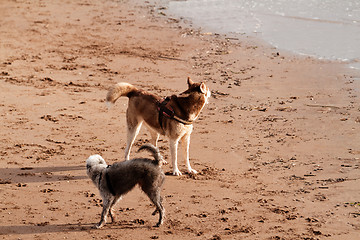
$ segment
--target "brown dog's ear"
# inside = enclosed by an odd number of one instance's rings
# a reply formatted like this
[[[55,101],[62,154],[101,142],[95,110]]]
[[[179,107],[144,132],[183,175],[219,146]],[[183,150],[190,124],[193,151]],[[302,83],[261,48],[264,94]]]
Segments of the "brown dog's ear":
[[[201,83],[200,88],[200,89],[203,94],[206,94],[207,90],[207,88],[205,84],[206,83]]]
[[[188,85],[189,89],[194,83],[190,78],[189,76],[187,80]]]

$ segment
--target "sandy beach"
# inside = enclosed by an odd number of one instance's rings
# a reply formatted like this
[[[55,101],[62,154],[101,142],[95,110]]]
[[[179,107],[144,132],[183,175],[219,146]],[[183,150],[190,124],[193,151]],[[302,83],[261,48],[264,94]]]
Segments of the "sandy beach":
[[[360,74],[338,63],[291,55],[245,36],[224,36],[191,28],[181,20],[166,16],[160,6],[147,2],[141,4],[128,1],[96,0],[52,1],[4,0],[0,5],[0,107],[1,111],[0,166],[0,239],[283,239],[357,239],[360,231],[360,94]],[[85,161],[91,154],[100,154],[110,164],[123,159],[126,142],[126,98],[122,98],[109,110],[104,103],[107,90],[116,82],[126,82],[164,97],[186,91],[188,75],[196,82],[204,81],[213,93],[210,101],[194,124],[190,148],[190,161],[199,174],[194,176],[186,175],[184,161],[179,158],[179,169],[185,174],[181,176],[167,175],[163,191],[166,220],[160,228],[153,227],[158,217],[151,215],[154,207],[138,187],[125,196],[116,207],[117,222],[98,230],[92,227],[100,220],[102,205],[99,193],[86,174]],[[150,135],[144,127],[137,138],[132,157],[140,156],[134,150],[149,140]],[[170,163],[169,140],[163,137],[158,144],[162,154]],[[164,172],[169,173],[172,169],[171,164],[163,166]]]

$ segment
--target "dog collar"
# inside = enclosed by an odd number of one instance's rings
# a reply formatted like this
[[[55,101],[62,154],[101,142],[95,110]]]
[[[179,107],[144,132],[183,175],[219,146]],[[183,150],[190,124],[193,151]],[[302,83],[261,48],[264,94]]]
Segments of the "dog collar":
[[[115,192],[112,186],[109,176],[109,175],[106,171],[105,176],[107,185],[110,192],[113,196],[115,196]]]
[[[115,193],[113,188],[108,174],[107,171],[105,173],[106,183],[109,190],[112,195],[115,196]],[[101,172],[99,178],[99,184],[98,184],[100,188],[100,186],[102,178],[102,176],[103,172]],[[111,165],[109,165],[105,168],[107,168],[111,167]]]
[[[161,127],[162,128],[163,128],[162,119],[163,121],[163,116],[165,116],[169,118],[169,119],[173,119],[185,125],[189,125],[193,124],[193,121],[187,121],[180,118],[176,116],[174,111],[172,107],[171,106],[167,106],[170,100],[170,97],[166,97],[165,99],[162,99],[157,102],[159,114],[159,123]]]

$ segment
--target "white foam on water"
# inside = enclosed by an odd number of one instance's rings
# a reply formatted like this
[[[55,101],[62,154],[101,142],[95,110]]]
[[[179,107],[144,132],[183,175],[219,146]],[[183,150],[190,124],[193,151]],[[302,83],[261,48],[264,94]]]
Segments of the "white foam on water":
[[[313,56],[322,59],[341,61],[348,63],[350,67],[360,69],[360,0],[348,0],[344,1],[334,0],[189,0],[185,1],[169,1],[168,13],[191,20],[196,25],[210,31],[215,31],[219,33],[233,33],[255,35],[261,38],[277,48],[287,50],[299,54]]]

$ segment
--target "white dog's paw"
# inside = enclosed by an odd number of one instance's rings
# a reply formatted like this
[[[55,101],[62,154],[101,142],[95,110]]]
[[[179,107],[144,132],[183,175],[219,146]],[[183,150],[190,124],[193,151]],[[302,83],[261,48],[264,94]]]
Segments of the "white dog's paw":
[[[191,174],[198,174],[198,171],[195,170],[191,168],[189,170],[188,168],[188,173]]]
[[[173,171],[173,175],[176,176],[181,176],[182,174],[178,169],[174,169]]]
[[[99,223],[94,226],[96,229],[99,229],[103,227],[104,225],[104,223]]]
[[[167,161],[163,159],[161,162],[162,165],[167,165],[169,163]]]

